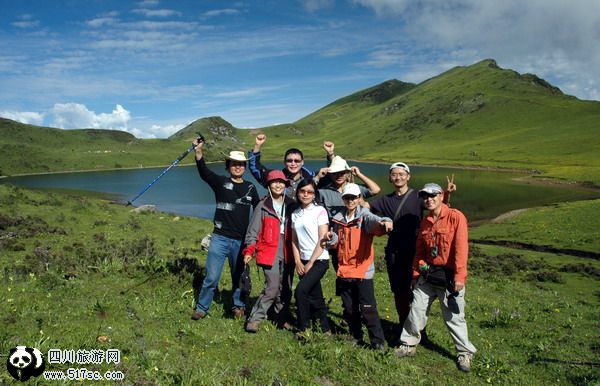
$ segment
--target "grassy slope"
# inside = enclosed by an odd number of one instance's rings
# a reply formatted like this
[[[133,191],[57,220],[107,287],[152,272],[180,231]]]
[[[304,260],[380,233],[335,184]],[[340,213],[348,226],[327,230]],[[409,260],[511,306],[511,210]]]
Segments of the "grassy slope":
[[[400,360],[390,352],[379,354],[344,343],[342,334],[331,339],[317,334],[310,336],[307,344],[299,344],[290,332],[278,331],[265,322],[256,336],[243,332],[242,323],[226,316],[229,279],[224,273],[221,290],[208,318],[198,323],[188,319],[194,302],[193,285],[198,264],[204,265],[205,253],[198,249],[199,239],[211,228],[208,221],[161,214],[130,214],[128,208],[93,199],[30,191],[1,185],[0,190],[0,270],[2,277],[0,312],[0,352],[7,353],[12,346],[24,344],[40,348],[44,354],[49,349],[121,349],[123,361],[118,365],[51,365],[49,370],[83,367],[93,370],[123,370],[126,384],[270,384],[277,380],[292,384],[523,384],[586,384],[600,381],[599,367],[572,363],[598,361],[600,306],[597,294],[600,262],[531,252],[515,253],[504,248],[488,247],[473,248],[467,299],[469,332],[478,350],[471,375],[459,374],[452,361],[453,348],[436,304],[432,309],[428,331],[435,348],[419,348],[418,357]],[[377,299],[386,333],[392,339],[395,316],[385,273],[380,270],[376,276]],[[334,294],[333,275],[329,271],[324,280],[325,296],[332,299],[330,305],[332,321],[339,325],[340,301]],[[253,268],[254,298],[262,285],[260,275]],[[592,229],[574,224],[578,231],[593,235]],[[0,372],[0,383],[10,382],[8,372]],[[571,263],[592,268],[577,272]],[[96,340],[100,335],[110,338],[107,344]],[[540,233],[537,241],[545,243],[545,233]]]
[[[410,163],[537,169],[555,177],[600,183],[600,161],[597,138],[600,133],[600,102],[581,101],[562,94],[536,77],[497,68],[492,61],[483,61],[468,67],[458,67],[409,89],[382,103],[358,100],[342,101],[330,105],[300,120],[289,127],[266,128],[277,140],[270,143],[267,155],[277,156],[288,146],[300,143],[309,156],[322,156],[320,145],[324,139],[334,139],[338,153],[352,159],[393,161],[400,159]]]
[[[480,239],[516,241],[538,245],[546,245],[557,248],[573,249],[577,250],[600,253],[600,241],[597,236],[597,231],[600,227],[600,200],[591,200],[556,204],[552,206],[541,207],[530,210],[498,223],[489,223],[473,229],[470,237]]]
[[[174,161],[191,143],[199,130],[205,136],[210,145],[217,143],[216,138],[218,138],[218,146],[207,146],[207,159],[222,159],[222,153],[227,154],[230,149],[245,150],[247,145],[240,142],[236,135],[238,129],[232,129],[232,137],[220,135],[217,131],[212,132],[211,128],[223,127],[223,120],[212,118],[202,119],[192,123],[178,134],[168,139],[138,139],[129,133],[117,131],[85,129],[81,130],[65,130],[27,125],[0,118],[0,174],[38,173],[55,171],[94,170],[131,167],[167,165]],[[180,164],[193,163],[193,156],[188,156]]]

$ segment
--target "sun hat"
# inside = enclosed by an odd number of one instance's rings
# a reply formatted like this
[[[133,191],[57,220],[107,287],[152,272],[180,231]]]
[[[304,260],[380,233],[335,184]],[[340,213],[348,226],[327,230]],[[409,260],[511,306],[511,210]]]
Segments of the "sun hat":
[[[230,151],[229,155],[227,157],[226,155],[226,160],[234,161],[245,162],[247,161],[247,159],[243,151]]]
[[[277,180],[283,180],[286,186],[290,186],[290,182],[286,177],[284,173],[280,170],[275,169],[270,171],[269,171],[266,178],[266,183],[268,184],[272,181]]]
[[[334,156],[332,159],[330,166],[329,165],[328,173],[335,173],[340,172],[347,171],[351,170],[347,163],[342,157],[338,156]]]
[[[353,183],[346,183],[342,191],[342,197],[346,196],[347,195],[360,196],[361,192],[360,188],[357,184]]]
[[[407,173],[410,173],[410,169],[408,165],[402,162],[395,162],[397,163],[393,163],[390,167],[390,171],[396,168],[400,168],[404,169]]]
[[[423,193],[425,193],[429,195],[436,195],[442,193],[443,193],[443,189],[438,184],[434,183],[426,183],[423,188],[419,191],[419,196]]]

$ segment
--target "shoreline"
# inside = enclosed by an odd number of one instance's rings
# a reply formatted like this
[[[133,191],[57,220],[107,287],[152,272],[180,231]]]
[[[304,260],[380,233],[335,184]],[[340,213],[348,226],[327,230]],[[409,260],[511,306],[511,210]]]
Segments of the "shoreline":
[[[524,174],[522,176],[511,179],[520,183],[547,186],[574,187],[588,190],[596,192],[600,192],[600,187],[587,182],[564,180],[557,177],[551,177],[545,176],[539,170],[510,168],[475,166],[444,165],[436,164],[421,164],[415,163],[410,166],[419,167],[444,168],[462,170],[474,170]],[[0,175],[0,180],[13,177],[60,174],[82,173],[112,171],[127,170],[138,170],[168,168],[170,164],[165,165],[155,165],[140,167],[131,167],[113,168],[91,169],[42,172],[30,173],[21,173],[9,175]],[[381,165],[389,165],[389,161],[382,161],[347,159],[348,162],[357,162]],[[183,167],[194,166],[195,162],[190,163],[179,164],[174,167]],[[318,161],[321,159],[306,158],[307,161]],[[212,161],[206,163],[211,164],[223,162],[224,161]],[[266,159],[267,162],[272,162],[277,160]]]

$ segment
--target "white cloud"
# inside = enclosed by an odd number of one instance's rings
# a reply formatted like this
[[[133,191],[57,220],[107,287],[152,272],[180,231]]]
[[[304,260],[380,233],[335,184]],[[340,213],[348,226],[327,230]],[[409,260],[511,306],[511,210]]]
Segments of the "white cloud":
[[[327,9],[333,7],[335,4],[335,0],[300,0],[303,6],[307,11],[312,12],[318,11],[323,9]]]
[[[140,14],[147,17],[161,17],[180,16],[181,12],[169,9],[151,9],[139,8],[141,9],[136,9],[132,10],[133,13]]]
[[[258,95],[262,95],[268,92],[276,90],[281,88],[281,85],[276,87],[257,87],[237,90],[231,91],[220,92],[214,94],[215,97],[224,98],[241,97],[245,97]]]
[[[34,28],[40,25],[39,21],[35,20],[33,21],[25,21],[13,22],[12,25],[16,27],[25,29],[30,28]]]
[[[16,121],[27,124],[37,125],[39,126],[43,124],[44,118],[44,114],[36,112],[14,111],[0,111],[0,117],[7,118]]]
[[[94,28],[97,28],[105,26],[109,26],[114,24],[119,20],[114,17],[100,17],[93,19],[86,22],[87,25]]]
[[[138,3],[138,6],[143,7],[141,8],[148,7],[156,6],[159,4],[159,0],[143,0]]]
[[[131,118],[131,113],[118,104],[111,113],[103,113],[97,114],[93,111],[88,110],[86,106],[82,104],[72,103],[65,104],[55,104],[51,111],[54,116],[54,121],[51,126],[67,129],[72,129],[95,128],[104,129],[127,130],[127,125]]]
[[[240,13],[240,11],[236,9],[228,8],[224,9],[220,9],[208,11],[203,13],[202,16],[205,17],[212,17],[236,15]]]
[[[138,138],[166,138],[187,126],[187,124],[171,124],[163,126],[159,125],[153,125],[149,128],[141,129],[137,128],[133,128],[126,130]]]

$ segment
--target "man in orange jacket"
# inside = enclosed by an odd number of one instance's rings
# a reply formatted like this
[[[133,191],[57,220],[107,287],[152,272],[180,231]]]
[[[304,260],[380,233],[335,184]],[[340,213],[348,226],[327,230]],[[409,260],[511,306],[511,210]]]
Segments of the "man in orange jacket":
[[[435,298],[439,298],[442,313],[445,323],[449,330],[458,354],[457,363],[459,369],[466,372],[470,371],[470,364],[472,356],[477,350],[469,340],[464,311],[465,303],[464,298],[467,275],[468,241],[467,218],[459,211],[448,207],[443,201],[443,189],[435,183],[427,183],[419,192],[419,196],[423,198],[425,207],[430,212],[421,222],[413,265],[413,299],[408,317],[404,325],[401,337],[401,345],[396,351],[396,355],[402,357],[416,355],[416,345],[420,342],[421,336],[420,332],[426,325],[430,307]]]

